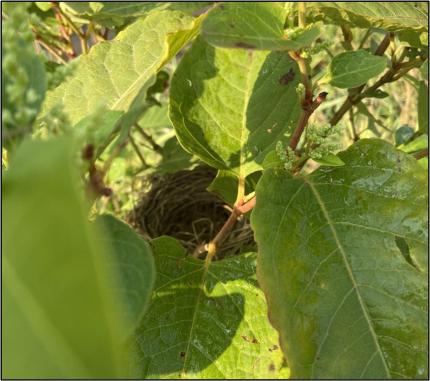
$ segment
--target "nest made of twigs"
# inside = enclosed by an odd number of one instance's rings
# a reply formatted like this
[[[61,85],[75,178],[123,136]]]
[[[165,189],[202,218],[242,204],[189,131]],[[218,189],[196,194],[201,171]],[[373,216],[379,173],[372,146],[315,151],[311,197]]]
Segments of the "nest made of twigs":
[[[231,213],[231,208],[220,198],[214,193],[207,191],[207,188],[216,175],[216,171],[208,166],[200,166],[190,170],[182,170],[174,173],[161,176],[153,176],[149,179],[151,186],[149,191],[141,195],[139,203],[132,212],[129,219],[132,225],[146,238],[155,238],[163,235],[167,235],[176,238],[182,243],[189,253],[196,255],[210,241],[221,228]],[[252,250],[256,248],[249,222],[245,216],[241,216],[218,250],[217,255],[218,259],[237,254],[245,250]]]

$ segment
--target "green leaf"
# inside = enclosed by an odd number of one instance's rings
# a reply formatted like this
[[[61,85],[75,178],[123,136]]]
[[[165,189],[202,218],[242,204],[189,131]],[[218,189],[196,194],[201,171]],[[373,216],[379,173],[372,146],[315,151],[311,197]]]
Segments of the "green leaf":
[[[312,2],[308,4],[308,12],[310,17],[316,20],[321,20],[327,23],[333,23],[339,25],[350,25],[354,27],[367,28],[373,28],[377,27],[392,31],[399,31],[407,29],[428,30],[428,12],[424,9],[413,2]]]
[[[327,154],[327,155],[321,158],[317,159],[312,159],[323,166],[329,166],[333,167],[340,166],[346,165],[345,164],[337,155],[333,154]]]
[[[289,37],[290,31],[284,32],[284,24],[289,10],[282,3],[272,2],[254,2],[250,3],[230,2],[219,4],[219,5],[209,12],[208,16],[204,22],[202,28],[202,34],[210,44],[221,47],[269,50],[298,50],[310,45],[318,36],[320,32],[318,28],[313,26],[300,32],[295,33],[292,38]]]
[[[219,170],[216,176],[209,186],[208,186],[207,190],[213,192],[217,194],[229,205],[233,206],[236,200],[237,196],[238,184],[238,180],[236,176],[227,171]],[[248,194],[254,191],[257,183],[261,175],[261,172],[255,172],[245,178],[245,194]]]
[[[346,164],[342,167],[320,169],[307,177],[291,177],[284,171],[266,170],[256,189],[257,202],[251,220],[259,250],[257,274],[259,282],[267,297],[271,321],[280,333],[280,341],[290,367],[292,378],[330,379],[351,378],[383,379],[388,378],[426,378],[428,370],[428,335],[427,212],[427,174],[413,158],[396,150],[385,141],[376,140],[361,140],[339,155]]]
[[[49,11],[52,7],[52,3],[51,2],[47,2],[44,1],[40,2],[34,2],[37,7],[44,12],[45,12]]]
[[[396,130],[395,135],[395,140],[396,146],[398,146],[402,144],[405,144],[410,141],[413,137],[415,133],[414,129],[409,126],[405,125],[402,126]]]
[[[342,53],[334,57],[329,66],[328,76],[330,81],[329,83],[334,86],[340,88],[353,88],[364,84],[372,78],[380,74],[387,67],[387,61],[385,57],[376,56],[365,50],[359,50],[357,51],[350,51]]]
[[[105,266],[106,250],[100,243],[100,238],[87,221],[88,210],[76,189],[79,179],[72,166],[73,149],[67,141],[63,138],[44,142],[27,140],[15,153],[2,182],[4,214],[2,249],[3,284],[2,295],[3,321],[2,354],[3,378],[50,378],[54,379],[77,378],[120,378],[124,369],[120,359],[121,340],[126,328],[120,318],[118,305],[119,301],[110,292],[116,285],[108,281],[109,271]]]
[[[152,241],[157,270],[157,279],[151,303],[136,334],[136,338],[139,348],[137,356],[142,371],[141,378],[277,378],[283,362],[276,331],[271,327],[266,317],[267,312],[263,294],[257,286],[255,278],[255,253],[245,253],[231,258],[213,262],[206,269],[205,262],[188,256],[182,246],[171,237],[162,237]]]
[[[423,149],[428,148],[428,135],[426,134],[422,134],[424,135],[421,135],[415,139],[405,144],[401,145],[397,148],[407,153],[412,153]]]
[[[164,10],[151,12],[146,18],[138,20],[120,33],[114,40],[97,44],[91,49],[89,53],[81,58],[78,66],[72,75],[65,82],[48,94],[42,112],[42,116],[48,112],[55,104],[63,102],[63,109],[72,124],[76,124],[85,116],[97,109],[102,105],[108,110],[128,111],[137,98],[143,98],[146,90],[154,82],[155,76],[165,62],[171,58],[197,31],[196,27],[199,21],[180,12]]]
[[[147,16],[151,11],[158,10],[176,10],[190,14],[200,9],[209,4],[209,2],[193,2],[189,3],[161,2],[144,2],[110,1],[108,2],[67,2],[61,3],[63,9],[79,18],[96,21],[102,25],[111,26],[121,26],[129,22],[134,19]]]
[[[428,87],[424,81],[420,81],[418,92],[418,124],[420,132],[428,134],[429,112],[429,108]]]
[[[199,38],[184,56],[173,77],[170,92],[170,117],[179,140],[184,148],[215,168],[229,170],[237,176],[243,178],[249,174],[261,169],[261,164],[267,152],[274,149],[277,141],[287,141],[300,113],[300,104],[296,89],[300,77],[297,66],[286,53],[278,52],[248,51],[240,49],[230,49],[214,48]]]
[[[137,325],[146,309],[152,290],[155,280],[155,266],[150,246],[133,229],[123,222],[110,215],[103,215],[97,218],[96,223],[100,230],[104,232],[103,239],[106,247],[112,248],[112,256],[109,260],[108,264],[112,268],[112,272],[119,278],[115,280],[120,284],[119,291],[119,299],[124,302],[124,307],[121,311],[124,320],[130,329],[134,329]]]

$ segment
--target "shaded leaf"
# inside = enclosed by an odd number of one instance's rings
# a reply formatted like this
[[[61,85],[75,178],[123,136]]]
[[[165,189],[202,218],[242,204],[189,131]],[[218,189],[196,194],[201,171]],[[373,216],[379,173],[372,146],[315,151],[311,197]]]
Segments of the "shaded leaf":
[[[332,61],[330,62],[328,75],[331,85],[341,88],[353,88],[366,83],[367,81],[381,73],[387,67],[387,62],[386,58],[374,55],[367,51],[363,50],[359,50],[357,51],[350,51],[342,53],[334,57]]]
[[[295,88],[300,79],[297,67],[286,53],[278,52],[247,51],[240,49],[227,49],[215,48],[198,39],[194,43],[192,48],[185,54],[172,79],[170,95],[170,116],[178,138],[184,148],[215,168],[229,170],[237,176],[244,178],[249,174],[259,170],[266,153],[274,148],[277,141],[288,141],[287,136],[295,126],[300,110],[299,99]],[[289,73],[289,81],[281,80]]]
[[[255,253],[247,253],[224,260],[213,262],[205,269],[205,262],[188,256],[182,246],[171,237],[161,237],[152,241],[157,270],[157,279],[151,303],[136,334],[136,340],[140,349],[137,356],[142,372],[141,377],[153,378],[273,378],[278,376],[282,365],[282,354],[277,344],[277,334],[267,321],[264,297],[255,280]]]
[[[108,264],[112,269],[112,273],[119,277],[115,280],[119,285],[119,298],[123,301],[124,307],[121,311],[124,320],[127,321],[127,326],[134,330],[146,309],[152,290],[155,280],[155,266],[151,249],[148,243],[129,226],[111,215],[102,215],[97,218],[96,223],[103,233],[103,240],[106,247],[110,247],[112,256],[109,259]]]
[[[407,29],[428,30],[428,11],[413,2],[383,2],[313,2],[308,4],[308,11],[310,16],[317,20],[322,20],[327,23],[333,23],[339,25],[350,25],[354,27],[367,28],[373,28],[377,27],[392,31],[398,31]]]
[[[413,158],[396,150],[385,141],[376,140],[361,140],[339,156],[347,165],[340,167],[319,169],[307,177],[291,177],[284,171],[266,170],[256,190],[257,204],[252,215],[252,223],[259,250],[257,276],[267,298],[272,323],[280,331],[281,341],[293,378],[366,378],[371,379],[394,378],[426,378],[428,370],[427,337],[428,333],[427,216],[427,174]]]
[[[210,44],[221,47],[269,50],[298,50],[310,45],[318,36],[320,32],[318,28],[313,26],[300,32],[294,33],[294,37],[289,37],[290,31],[284,32],[284,24],[289,10],[282,3],[274,2],[253,2],[249,3],[231,2],[226,2],[219,5],[209,12],[208,16],[202,26],[202,33],[205,38]]]
[[[126,112],[139,99],[144,97],[147,88],[153,84],[157,72],[166,61],[171,58],[184,43],[196,33],[195,24],[195,19],[180,12],[164,10],[151,12],[146,18],[137,21],[128,27],[113,40],[97,44],[92,48],[88,54],[80,58],[79,65],[71,76],[63,83],[47,95],[42,114],[46,114],[55,104],[63,102],[63,109],[72,124],[76,124],[84,117],[103,105],[108,110],[122,111]]]
[[[117,285],[108,281],[108,270],[105,266],[106,250],[100,243],[100,238],[87,221],[88,208],[84,204],[77,190],[78,177],[72,168],[72,152],[70,144],[64,138],[45,142],[27,141],[16,152],[5,175],[2,185],[3,192],[4,220],[8,222],[2,227],[3,238],[2,243],[3,287],[2,292],[3,326],[2,348],[3,378],[51,378],[55,379],[74,378],[120,378],[123,370],[119,356],[125,327],[119,316],[118,299],[114,298],[110,290]]]
[[[395,135],[395,140],[396,146],[407,143],[408,142],[412,139],[415,133],[413,129],[410,126],[404,125],[402,126],[396,130]]]

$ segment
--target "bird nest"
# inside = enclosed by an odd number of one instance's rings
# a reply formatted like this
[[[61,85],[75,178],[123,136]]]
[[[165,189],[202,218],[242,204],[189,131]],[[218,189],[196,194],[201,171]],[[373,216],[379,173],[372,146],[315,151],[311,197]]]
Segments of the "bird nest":
[[[141,195],[140,201],[130,215],[130,222],[143,236],[150,239],[165,235],[173,237],[179,240],[190,254],[197,256],[204,252],[203,247],[216,235],[228,218],[232,208],[214,193],[208,191],[207,188],[216,175],[216,171],[206,166],[200,166],[191,170],[182,170],[174,173],[161,176],[153,176],[149,179],[151,186],[149,191]],[[256,245],[253,238],[253,234],[246,216],[241,216],[218,250],[217,255],[218,259],[237,254],[246,250],[255,250]]]

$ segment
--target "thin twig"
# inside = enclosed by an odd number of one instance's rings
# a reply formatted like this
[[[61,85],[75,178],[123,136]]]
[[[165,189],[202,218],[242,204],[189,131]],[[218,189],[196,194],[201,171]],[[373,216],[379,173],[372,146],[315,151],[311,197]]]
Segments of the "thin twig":
[[[35,39],[36,42],[48,52],[61,63],[64,64],[66,64],[66,60],[53,48],[43,40],[40,37],[36,36]]]
[[[141,152],[139,148],[130,133],[129,135],[129,139],[131,144],[140,160],[142,162],[142,166],[147,169],[148,165]]]
[[[351,29],[346,25],[342,25],[341,28],[343,34],[344,40],[344,44],[343,44],[347,51],[348,50],[354,50],[352,44],[353,37]]]
[[[369,28],[366,32],[359,44],[358,49],[362,49],[365,43],[372,32],[373,31]]]
[[[162,147],[155,142],[151,135],[147,134],[136,122],[134,125],[134,126],[138,132],[142,135],[145,140],[151,145],[154,150],[155,151],[161,154],[162,152]]]

